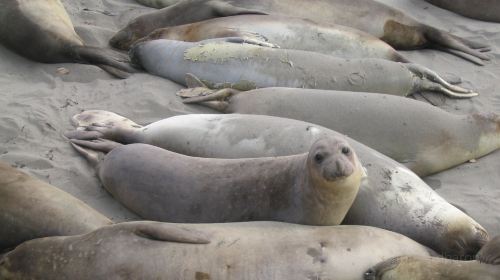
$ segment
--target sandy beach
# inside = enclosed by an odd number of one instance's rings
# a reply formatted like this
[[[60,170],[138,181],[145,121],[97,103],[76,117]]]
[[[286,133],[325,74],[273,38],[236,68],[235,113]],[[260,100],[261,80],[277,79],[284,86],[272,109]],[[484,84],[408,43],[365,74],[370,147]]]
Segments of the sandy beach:
[[[140,124],[147,124],[173,115],[193,113],[216,113],[204,107],[183,105],[175,93],[181,86],[165,79],[147,74],[135,74],[124,80],[115,79],[96,66],[73,64],[41,64],[26,59],[0,46],[0,155],[0,159],[62,189],[84,201],[116,222],[139,219],[116,201],[102,188],[93,169],[70,145],[62,134],[72,128],[70,117],[84,110],[95,109],[112,111],[127,117]],[[423,22],[465,38],[491,44],[492,61],[483,66],[478,66],[447,53],[429,49],[401,52],[408,58],[445,76],[460,76],[463,81],[462,86],[473,89],[480,93],[479,97],[464,100],[452,99],[429,93],[414,97],[419,100],[430,100],[447,111],[457,114],[480,112],[500,112],[500,24],[482,22],[463,17],[433,6],[422,0],[384,0],[383,2],[400,9]],[[467,213],[487,229],[492,236],[500,233],[500,151],[474,161],[423,179],[447,200]],[[62,0],[64,5],[74,24],[76,31],[89,45],[106,46],[110,37],[137,15],[153,10],[139,5],[132,0]],[[60,73],[60,67],[70,70],[67,74]]]

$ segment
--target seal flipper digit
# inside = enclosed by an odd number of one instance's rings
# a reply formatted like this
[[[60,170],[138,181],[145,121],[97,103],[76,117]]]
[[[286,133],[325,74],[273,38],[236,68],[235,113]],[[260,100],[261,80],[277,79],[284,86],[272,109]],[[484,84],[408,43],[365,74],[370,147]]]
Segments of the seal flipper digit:
[[[197,77],[193,74],[191,73],[187,73],[185,76],[185,81],[188,88],[194,88],[201,87],[208,88],[205,83],[204,83]]]
[[[202,244],[206,244],[210,243],[210,239],[207,235],[200,232],[196,232],[185,228],[179,225],[168,224],[157,222],[139,222],[127,225],[131,231],[132,229],[136,235],[146,238],[158,241],[175,242],[179,243]]]
[[[476,256],[476,260],[482,263],[490,264],[495,265],[500,265],[500,236],[497,236],[491,240],[483,246]]]
[[[106,139],[99,138],[99,139],[92,140],[88,140],[70,139],[71,144],[79,146],[79,148],[84,149],[88,148],[89,149],[93,150],[94,153],[91,153],[91,151],[86,151],[86,154],[91,154],[93,155],[89,155],[94,158],[97,157],[93,154],[96,153],[108,153],[115,148],[122,146],[123,144],[110,140]],[[88,161],[96,161],[92,159]],[[81,152],[78,148],[77,151]]]

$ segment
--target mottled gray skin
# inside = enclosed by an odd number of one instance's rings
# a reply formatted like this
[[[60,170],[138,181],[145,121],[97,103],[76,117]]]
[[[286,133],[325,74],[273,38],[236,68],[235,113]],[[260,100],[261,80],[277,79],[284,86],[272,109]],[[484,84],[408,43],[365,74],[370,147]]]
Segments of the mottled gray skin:
[[[128,49],[134,42],[159,28],[196,22],[216,17],[257,13],[276,14],[309,19],[319,23],[338,24],[359,29],[385,41],[397,49],[416,49],[429,47],[436,48],[452,53],[480,65],[484,64],[482,60],[490,60],[490,58],[481,52],[491,50],[487,45],[469,41],[452,35],[446,32],[421,23],[400,11],[377,1],[369,0],[317,0],[313,1],[293,0],[183,0],[166,8],[137,17],[124,28],[114,35],[110,42],[112,46],[123,49]]]
[[[281,156],[305,152],[317,138],[339,136],[337,132],[315,125],[295,120],[268,116],[231,114],[223,115],[187,115],[177,116],[157,122],[141,128],[125,118],[108,112],[98,111],[86,111],[74,117],[74,123],[82,127],[87,127],[89,131],[79,131],[67,135],[71,138],[91,139],[98,136],[128,143],[141,142],[156,145],[174,151],[192,156],[228,158],[236,157]],[[386,229],[401,233],[443,254],[459,256],[476,253],[488,239],[486,231],[471,218],[447,202],[416,175],[402,165],[374,150],[352,139],[347,140],[355,150],[367,172],[368,177],[363,181],[355,201],[343,222],[347,224],[369,225]],[[88,127],[93,123],[100,123],[108,127]]]
[[[129,222],[106,227],[85,235],[39,239],[24,243],[0,260],[0,279],[33,279],[43,277],[47,279],[183,279],[301,279],[327,279],[362,280],[364,271],[384,259],[404,254],[410,254],[424,257],[430,254],[428,249],[404,236],[377,228],[358,226],[329,226],[317,227],[271,222],[228,223],[222,224],[173,224],[149,222]]]
[[[25,241],[41,237],[83,234],[112,223],[109,219],[99,213],[80,200],[61,190],[44,182],[29,176],[5,163],[0,162],[0,252],[16,246]]]
[[[382,59],[345,59],[314,52],[266,47],[251,44],[227,42],[232,39],[215,39],[196,43],[162,39],[138,43],[130,53],[133,62],[141,66],[151,73],[185,85],[185,76],[189,73],[197,77],[211,88],[233,88],[241,90],[248,90],[256,88],[277,86],[282,87],[325,89],[383,93],[404,96],[424,90],[434,90],[455,97],[471,97],[477,94],[459,87],[450,85],[436,74],[432,72],[433,77],[428,77],[427,73],[432,71],[413,64],[404,64]]]
[[[98,175],[104,187],[119,201],[142,218],[159,221],[198,223],[229,222],[260,220],[270,220],[312,225],[339,225],[355,199],[364,171],[355,153],[341,137],[319,139],[311,147],[309,153],[279,157],[234,159],[201,158],[182,155],[149,144],[133,144],[116,147],[97,164]]]
[[[478,113],[467,115],[455,115],[423,102],[387,95],[306,89],[280,88],[263,88],[250,91],[240,92],[230,95],[216,106],[211,106],[215,103],[201,103],[226,113],[233,113],[267,115],[295,119],[320,125],[347,135],[384,154],[403,164],[420,176],[426,176],[483,156],[500,148],[500,117],[493,113],[486,114]],[[186,99],[185,103],[192,103],[197,100],[204,100],[212,96],[216,97],[217,92],[212,93],[207,89],[208,94],[201,98]]]
[[[195,23],[158,29],[141,40],[167,39],[193,42],[222,37],[238,37],[261,38],[286,49],[293,49],[317,52],[344,58],[377,58],[403,62],[409,61],[386,43],[367,33],[351,28],[339,25],[318,24],[310,20],[283,16],[269,15],[241,15],[239,16],[221,17]]]
[[[478,279],[485,280],[500,280],[500,237],[497,236],[485,245],[478,253],[475,260],[450,260],[427,256],[401,256],[389,259],[369,269],[365,274],[365,280],[396,280],[401,279],[424,280],[474,280]]]
[[[471,18],[486,21],[496,22],[500,22],[500,1],[496,0],[426,0],[426,1],[444,9],[446,9],[461,15]]]
[[[88,64],[95,64],[116,77],[125,78],[132,72],[137,72],[128,63],[128,59],[125,55],[108,49],[86,46],[81,38],[76,34],[70,18],[59,0],[1,0],[0,5],[0,43],[4,45],[11,50],[25,57],[38,62],[47,63],[59,63],[72,62]]]

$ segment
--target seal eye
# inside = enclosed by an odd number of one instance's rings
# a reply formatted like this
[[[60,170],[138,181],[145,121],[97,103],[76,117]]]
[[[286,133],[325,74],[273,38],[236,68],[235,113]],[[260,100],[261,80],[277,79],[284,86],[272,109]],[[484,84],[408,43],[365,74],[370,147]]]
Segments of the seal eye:
[[[348,147],[343,147],[342,150],[341,150],[343,154],[348,155],[350,154],[350,148]]]
[[[319,153],[315,155],[314,159],[316,163],[320,163],[324,160],[324,156],[321,154]]]

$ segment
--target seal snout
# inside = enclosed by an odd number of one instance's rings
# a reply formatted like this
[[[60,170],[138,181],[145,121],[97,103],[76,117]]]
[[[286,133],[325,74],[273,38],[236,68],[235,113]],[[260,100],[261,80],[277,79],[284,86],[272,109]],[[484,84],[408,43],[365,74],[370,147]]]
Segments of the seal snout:
[[[356,161],[356,156],[349,145],[345,141],[337,139],[329,140],[325,139],[316,142],[313,157],[314,164],[323,178],[327,181],[333,181],[346,178],[353,174],[357,168]]]

